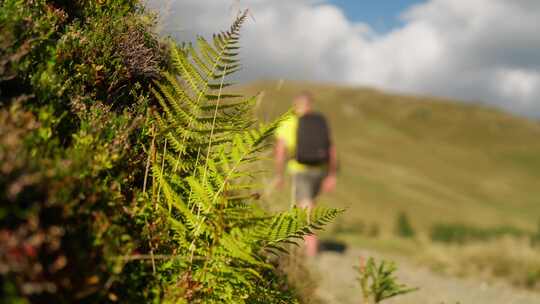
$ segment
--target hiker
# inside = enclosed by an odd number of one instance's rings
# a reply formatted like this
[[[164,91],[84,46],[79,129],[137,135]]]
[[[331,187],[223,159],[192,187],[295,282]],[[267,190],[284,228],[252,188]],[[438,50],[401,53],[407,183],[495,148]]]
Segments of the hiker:
[[[319,113],[313,112],[312,107],[313,99],[309,93],[305,92],[297,96],[293,101],[294,109],[294,114],[282,122],[276,131],[276,147],[275,151],[276,179],[277,186],[281,187],[284,182],[285,167],[292,177],[292,195],[293,203],[302,208],[306,208],[310,212],[314,207],[316,198],[320,192],[329,192],[334,190],[336,183],[336,175],[337,163],[336,150],[331,140],[330,132],[325,118]],[[307,256],[316,256],[318,248],[318,242],[315,235],[305,236],[306,250]]]

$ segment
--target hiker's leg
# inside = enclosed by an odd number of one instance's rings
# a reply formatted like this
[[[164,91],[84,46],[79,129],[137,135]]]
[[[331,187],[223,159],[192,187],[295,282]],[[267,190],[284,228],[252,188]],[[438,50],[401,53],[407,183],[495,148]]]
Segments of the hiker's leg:
[[[310,213],[314,205],[313,188],[313,180],[308,172],[299,172],[293,175],[293,200],[296,205],[300,208],[306,209]],[[305,237],[304,236],[305,250],[306,255],[311,256],[315,256],[317,252],[317,239],[312,235],[310,235]]]
[[[317,255],[318,251],[318,240],[316,234],[311,234],[313,235],[308,235],[304,237],[304,240],[306,248],[306,255],[310,257],[313,257]],[[312,199],[304,199],[299,203],[300,207],[305,209],[307,210],[309,215],[310,215],[312,210],[314,207],[314,203]]]
[[[321,189],[322,181],[326,175],[325,171],[318,168],[307,170],[304,172],[300,172],[294,175],[295,183],[295,201],[298,206],[307,210],[309,215],[310,215],[315,206],[316,201],[315,201]],[[317,236],[313,234],[305,237],[304,239],[306,247],[306,254],[309,256],[316,256],[318,252],[318,241]]]

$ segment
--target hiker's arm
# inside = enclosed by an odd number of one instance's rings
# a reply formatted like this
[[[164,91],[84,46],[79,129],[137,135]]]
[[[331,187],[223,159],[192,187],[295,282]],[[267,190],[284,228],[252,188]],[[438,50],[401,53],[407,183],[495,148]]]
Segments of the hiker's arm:
[[[336,176],[337,172],[337,165],[338,167],[337,160],[337,154],[336,149],[334,145],[332,145],[329,150],[329,156],[328,171],[328,175],[331,176]]]
[[[281,186],[283,183],[284,176],[285,166],[287,159],[287,149],[285,143],[286,142],[282,139],[278,138],[276,142],[275,151],[275,164],[276,180],[277,186]]]
[[[336,149],[334,145],[330,146],[329,155],[328,170],[328,174],[326,177],[323,182],[323,191],[326,192],[330,192],[334,190],[337,182],[337,165],[338,167],[337,160],[337,153]]]

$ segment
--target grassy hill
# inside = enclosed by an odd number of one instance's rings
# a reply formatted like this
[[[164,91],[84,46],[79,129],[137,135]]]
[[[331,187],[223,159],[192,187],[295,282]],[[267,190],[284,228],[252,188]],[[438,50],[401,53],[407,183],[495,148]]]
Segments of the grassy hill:
[[[383,231],[392,231],[397,213],[405,211],[416,228],[423,229],[434,223],[461,222],[482,226],[510,225],[532,230],[540,218],[540,124],[493,109],[480,106],[432,98],[392,95],[370,89],[344,87],[311,83],[292,82],[260,81],[241,88],[247,94],[263,93],[257,111],[262,118],[269,119],[287,110],[293,97],[302,90],[312,91],[316,97],[316,108],[328,116],[334,132],[340,159],[340,179],[337,191],[322,198],[324,204],[349,208],[340,224],[353,230],[363,223],[379,223]],[[285,200],[286,194],[274,196],[276,201]]]

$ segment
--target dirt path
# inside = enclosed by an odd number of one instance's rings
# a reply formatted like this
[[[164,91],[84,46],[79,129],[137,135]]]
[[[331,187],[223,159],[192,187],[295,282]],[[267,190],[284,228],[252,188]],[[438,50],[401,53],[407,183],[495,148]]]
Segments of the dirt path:
[[[391,304],[453,304],[457,303],[464,304],[540,304],[540,294],[519,290],[503,283],[489,284],[475,281],[471,279],[454,278],[436,274],[426,269],[419,269],[406,261],[397,260],[400,270],[398,275],[401,280],[410,286],[422,288],[418,291],[384,303]],[[329,252],[324,252],[317,259],[312,261],[315,269],[315,277],[321,282],[317,292],[319,297],[326,303],[337,304],[361,304],[361,293],[356,278],[355,270],[351,266],[358,266],[358,256],[371,256],[380,257],[379,255],[357,249],[350,249],[344,254]]]

